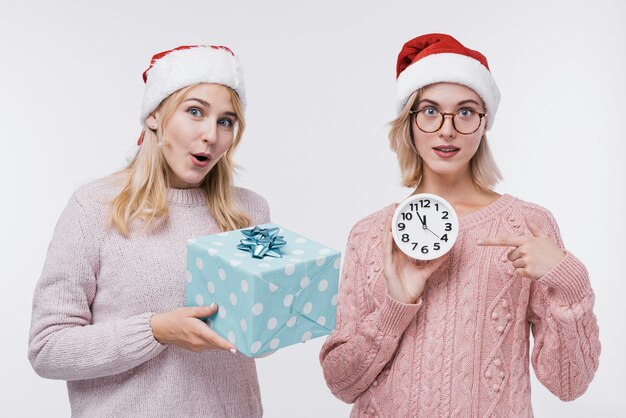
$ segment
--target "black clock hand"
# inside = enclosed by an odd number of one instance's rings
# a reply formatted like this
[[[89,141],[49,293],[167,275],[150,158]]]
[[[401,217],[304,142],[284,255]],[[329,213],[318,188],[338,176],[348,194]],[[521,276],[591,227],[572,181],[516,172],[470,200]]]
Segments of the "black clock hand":
[[[423,218],[423,228],[427,230],[437,237],[438,239],[442,239],[440,237],[427,227],[426,219],[426,215],[424,215]]]
[[[441,239],[438,235],[433,232],[433,231],[426,227],[425,229],[426,229],[434,235],[439,239]]]
[[[426,217],[425,214],[423,220],[421,216],[418,211],[416,208],[416,212],[420,221],[422,225],[423,229],[427,229],[426,222]]]

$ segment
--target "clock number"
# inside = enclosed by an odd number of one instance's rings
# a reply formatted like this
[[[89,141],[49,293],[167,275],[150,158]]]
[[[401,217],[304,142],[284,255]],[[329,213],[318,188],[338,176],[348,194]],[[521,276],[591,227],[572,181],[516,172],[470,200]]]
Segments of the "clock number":
[[[446,211],[441,212],[445,215],[442,216],[442,219],[448,219],[448,215],[449,213],[450,212]]]
[[[445,234],[441,236],[441,240],[447,242],[448,240],[447,234]]]
[[[402,219],[405,220],[411,220],[412,218],[412,213],[408,212],[410,213],[404,213],[403,211],[402,215]]]
[[[445,231],[451,231],[452,229],[452,224],[450,223],[446,223],[445,226]]]
[[[399,231],[403,231],[405,228],[405,224],[403,223],[399,223],[397,226]]]
[[[438,203],[435,203],[436,212],[437,211],[439,211],[439,207]]]
[[[428,247],[429,246],[424,245],[426,246],[422,246],[421,251],[423,254],[427,254],[429,252]]]
[[[434,246],[434,250],[440,250],[440,245],[439,243],[435,243]]]
[[[419,207],[418,205],[414,203],[410,203],[410,210],[413,211],[417,211]]]
[[[403,234],[402,237],[402,242],[408,242],[409,240],[409,234]]]
[[[420,200],[420,207],[425,208],[430,208],[430,203],[432,202],[428,199],[423,199],[425,200]]]
[[[412,250],[415,250],[418,245],[418,243],[416,242],[412,242],[413,247]]]

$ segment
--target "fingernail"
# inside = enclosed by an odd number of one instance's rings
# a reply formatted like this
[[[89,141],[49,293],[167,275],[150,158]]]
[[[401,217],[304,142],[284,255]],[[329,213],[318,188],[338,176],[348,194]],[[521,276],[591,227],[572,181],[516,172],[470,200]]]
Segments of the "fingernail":
[[[212,308],[215,306],[215,302],[213,302],[207,307]]]
[[[233,354],[234,354],[238,351],[234,348],[230,348],[229,351]]]

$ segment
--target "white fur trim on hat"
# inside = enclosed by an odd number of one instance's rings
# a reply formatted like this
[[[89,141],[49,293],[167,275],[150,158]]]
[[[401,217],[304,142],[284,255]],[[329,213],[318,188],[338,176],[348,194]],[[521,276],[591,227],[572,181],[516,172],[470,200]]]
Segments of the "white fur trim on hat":
[[[147,79],[144,94],[140,119],[142,125],[151,112],[155,110],[161,102],[171,94],[184,87],[198,83],[215,83],[227,86],[235,90],[238,94],[244,108],[246,104],[245,91],[242,69],[237,58],[228,49],[208,46],[195,46],[188,49],[175,50],[157,60],[147,72]]]
[[[500,92],[489,70],[477,60],[465,55],[453,53],[440,53],[427,56],[415,62],[402,71],[396,81],[396,107],[398,114],[402,111],[412,93],[418,89],[439,82],[450,82],[464,85],[475,91],[484,101],[487,114],[487,130],[491,129],[500,101]]]

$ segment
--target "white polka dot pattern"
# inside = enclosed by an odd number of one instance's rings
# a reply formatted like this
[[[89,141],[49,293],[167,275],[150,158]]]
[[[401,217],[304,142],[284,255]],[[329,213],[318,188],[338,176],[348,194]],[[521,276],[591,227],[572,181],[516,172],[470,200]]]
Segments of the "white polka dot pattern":
[[[303,312],[306,314],[308,314],[312,312],[313,306],[311,302],[307,302],[304,306],[303,308]]]
[[[239,231],[230,231],[188,241],[188,261],[184,279],[187,289],[187,306],[205,306],[214,300],[219,306],[217,314],[207,321],[216,332],[236,347],[243,354],[253,357],[261,356],[292,344],[299,343],[328,334],[335,326],[339,269],[341,262],[339,253],[325,246],[283,229],[283,233],[287,242],[284,251],[285,257],[254,259],[250,253],[235,249],[243,236]]]
[[[256,303],[252,308],[252,314],[256,316],[259,316],[263,311],[263,304],[261,303]]]
[[[198,306],[200,306],[204,305],[204,299],[202,295],[200,294],[199,294],[195,296],[195,301]]]
[[[277,318],[273,317],[269,319],[267,325],[268,330],[272,330],[276,328],[278,322]]]
[[[305,276],[300,282],[300,287],[304,289],[305,288],[309,285],[310,281],[310,278]]]
[[[292,276],[295,271],[295,266],[292,264],[287,264],[284,269],[284,272],[286,276]]]

